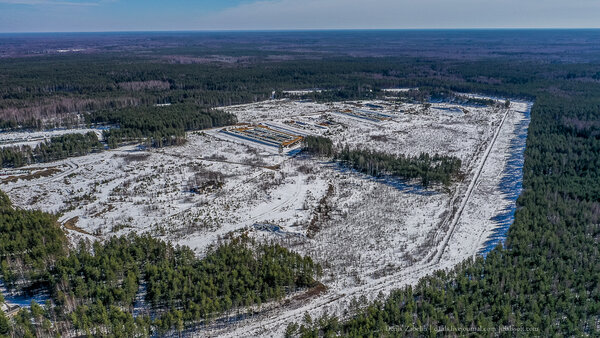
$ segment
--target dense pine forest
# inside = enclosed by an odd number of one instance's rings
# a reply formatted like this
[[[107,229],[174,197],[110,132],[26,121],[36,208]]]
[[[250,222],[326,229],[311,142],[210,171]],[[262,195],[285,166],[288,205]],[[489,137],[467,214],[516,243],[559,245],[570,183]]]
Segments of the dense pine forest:
[[[281,298],[291,293],[316,286],[316,279],[321,275],[321,267],[309,258],[298,255],[278,245],[259,244],[244,236],[227,239],[215,246],[203,257],[199,258],[187,247],[174,247],[163,241],[146,236],[113,237],[103,242],[82,241],[73,249],[69,250],[66,237],[58,225],[55,216],[36,211],[27,211],[14,208],[5,194],[0,192],[0,239],[1,279],[11,292],[40,292],[50,295],[45,304],[32,303],[31,309],[22,309],[10,323],[0,310],[0,335],[31,336],[50,336],[71,334],[126,336],[160,334],[211,321],[224,315],[244,314],[250,306]],[[134,311],[138,303],[145,304],[143,310],[134,316]],[[140,288],[146,291],[140,296]]]
[[[443,60],[433,57],[325,57],[235,64],[173,62],[158,58],[110,53],[2,59],[0,66],[0,125],[5,128],[41,128],[79,124],[74,112],[87,114],[89,123],[117,124],[121,127],[105,134],[112,147],[132,139],[147,138],[155,146],[180,142],[184,130],[235,123],[232,116],[214,114],[210,107],[263,100],[289,89],[321,88],[332,90],[308,96],[317,101],[378,97],[384,87],[420,87],[418,94],[398,99],[424,101],[457,99],[446,97],[449,91],[473,92],[534,100],[525,156],[524,189],[505,246],[444,272],[422,279],[416,286],[397,290],[377,301],[349,309],[346,317],[323,316],[288,326],[290,336],[433,336],[439,327],[496,330],[503,327],[533,331],[507,331],[501,335],[574,336],[599,335],[600,273],[598,245],[600,230],[600,63],[533,60],[519,61],[519,55],[465,60]],[[144,336],[176,332],[220,318],[316,284],[321,268],[308,257],[302,257],[279,246],[254,243],[244,237],[226,240],[199,259],[186,247],[176,247],[146,236],[115,237],[103,243],[82,243],[70,250],[53,214],[15,209],[5,195],[0,195],[0,240],[1,278],[12,291],[26,292],[42,290],[49,294],[46,304],[34,304],[9,320],[0,311],[0,335],[47,336],[71,333],[104,336]],[[35,155],[32,148],[19,160],[8,150],[2,152],[2,166],[17,166],[45,158],[56,159],[88,151],[94,147],[51,146]],[[307,144],[316,153],[331,157],[331,145],[321,145],[317,142]],[[153,107],[162,103],[172,103],[171,107]],[[141,301],[144,311],[136,311]]]
[[[55,216],[37,211],[23,211],[14,208],[8,196],[0,191],[0,257],[2,281],[9,287],[27,287],[45,278],[45,269],[53,265],[57,259],[65,254],[67,246],[67,241],[65,235],[56,224]]]

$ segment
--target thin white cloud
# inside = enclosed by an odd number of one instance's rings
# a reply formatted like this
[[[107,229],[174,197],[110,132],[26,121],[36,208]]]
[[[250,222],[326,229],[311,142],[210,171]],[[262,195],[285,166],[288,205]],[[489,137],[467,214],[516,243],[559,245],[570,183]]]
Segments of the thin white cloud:
[[[23,5],[29,5],[62,6],[98,6],[101,2],[79,2],[63,1],[41,0],[0,0],[0,3],[8,4]]]
[[[398,28],[475,28],[498,27],[599,27],[600,1],[576,1],[566,2],[562,0],[497,0],[493,1],[471,0],[303,0],[279,0],[267,1],[263,0],[224,10],[218,14],[203,17],[197,24],[197,29],[307,29]]]
[[[388,0],[245,0],[242,4],[219,11],[207,10],[205,0],[177,0],[178,6],[171,6],[167,0],[154,0],[153,7],[139,1],[134,6],[120,0],[0,0],[0,4],[16,4],[0,12],[0,31],[8,32],[27,31],[76,31],[151,30],[270,30],[293,29],[369,29],[442,28],[600,28],[600,1],[594,0]],[[122,4],[109,9],[103,5],[115,2]],[[156,1],[160,1],[164,7],[156,6]]]

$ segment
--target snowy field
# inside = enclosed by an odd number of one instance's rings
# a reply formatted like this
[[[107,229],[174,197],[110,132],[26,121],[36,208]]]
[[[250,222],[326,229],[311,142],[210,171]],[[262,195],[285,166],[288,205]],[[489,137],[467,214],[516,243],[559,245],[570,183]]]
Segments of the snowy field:
[[[57,213],[73,241],[79,238],[102,239],[131,232],[146,233],[192,247],[201,255],[207,247],[231,232],[245,232],[258,239],[278,242],[291,249],[311,256],[325,267],[323,281],[327,292],[302,301],[290,299],[286,305],[264,304],[259,315],[226,328],[214,327],[204,334],[226,334],[232,336],[254,336],[283,332],[288,322],[301,320],[303,313],[310,310],[312,317],[324,311],[338,314],[354,298],[364,296],[368,299],[410,283],[437,269],[448,268],[477,254],[497,225],[492,219],[511,203],[498,187],[515,137],[515,129],[523,120],[531,105],[526,102],[512,102],[510,108],[462,106],[442,103],[423,105],[384,100],[322,104],[289,100],[273,100],[253,104],[227,107],[222,110],[237,114],[239,122],[260,123],[270,128],[298,135],[322,135],[331,138],[336,145],[349,145],[397,154],[414,155],[424,152],[455,156],[462,160],[462,177],[448,187],[436,186],[425,190],[416,182],[373,178],[341,168],[334,163],[300,154],[294,149],[280,149],[229,135],[218,129],[189,133],[186,145],[145,151],[130,147],[17,170],[5,170],[0,177],[0,189],[7,192],[16,206]]]
[[[440,188],[424,191],[413,183],[374,180],[361,174],[341,171],[332,164],[320,163],[320,176],[330,178],[335,192],[329,200],[332,215],[322,223],[321,230],[312,239],[277,235],[281,243],[297,251],[310,255],[326,266],[326,272],[323,282],[329,288],[326,293],[309,301],[289,301],[285,308],[264,306],[263,315],[250,322],[240,322],[236,328],[214,328],[214,334],[258,336],[275,332],[282,334],[289,321],[300,321],[307,310],[314,318],[325,311],[343,316],[343,310],[348,309],[353,299],[366,298],[371,299],[407,284],[414,284],[422,277],[439,269],[447,269],[478,254],[498,224],[492,219],[515,202],[499,189],[507,161],[514,150],[510,143],[516,138],[515,131],[523,122],[531,108],[530,102],[513,102],[509,109],[486,107],[478,108],[444,104],[432,104],[429,108],[419,105],[384,102],[361,102],[358,108],[355,103],[327,105],[319,107],[315,104],[298,119],[331,121],[331,127],[325,134],[339,144],[347,144],[399,154],[416,155],[421,152],[458,156],[463,162],[464,180],[457,182],[447,191]],[[337,112],[353,108],[374,110],[393,116],[391,120],[379,122],[360,121]],[[282,110],[274,109],[272,115],[265,114],[269,107],[241,106],[228,111],[239,112],[248,119],[259,118],[281,119]]]
[[[323,92],[323,90],[317,89],[309,89],[305,90],[295,90],[283,91],[284,94],[286,94],[294,96],[301,96],[312,93],[319,93]]]

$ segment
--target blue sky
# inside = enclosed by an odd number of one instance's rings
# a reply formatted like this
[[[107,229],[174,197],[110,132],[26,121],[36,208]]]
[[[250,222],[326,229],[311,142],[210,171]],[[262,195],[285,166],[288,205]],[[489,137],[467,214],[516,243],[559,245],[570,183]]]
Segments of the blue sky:
[[[600,0],[359,0],[161,0],[0,0],[0,32],[114,31],[147,30],[254,30],[299,29],[368,29],[423,28],[600,28]]]

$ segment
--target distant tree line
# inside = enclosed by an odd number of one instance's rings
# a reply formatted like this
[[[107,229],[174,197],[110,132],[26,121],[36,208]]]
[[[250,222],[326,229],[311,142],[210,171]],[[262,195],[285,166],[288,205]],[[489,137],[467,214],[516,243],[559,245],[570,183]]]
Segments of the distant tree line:
[[[377,177],[385,175],[395,176],[406,179],[420,179],[422,185],[427,187],[433,182],[437,182],[448,186],[453,178],[460,173],[461,165],[461,160],[455,157],[436,154],[432,155],[426,153],[422,153],[418,156],[394,155],[360,148],[352,149],[346,145],[341,149],[336,151],[331,140],[329,138],[321,136],[306,136],[303,141],[303,150],[310,154],[321,156],[327,156],[331,157],[342,165],[366,174]]]
[[[103,132],[104,139],[110,148],[115,148],[126,143],[133,142],[137,143],[141,142],[153,147],[159,147],[182,144],[185,140],[186,131],[210,128],[233,124],[237,122],[235,115],[215,110],[204,111],[190,105],[176,105],[163,107],[130,108],[118,110],[103,111],[87,115],[88,124],[104,124],[116,127]],[[18,167],[33,163],[44,163],[64,159],[70,157],[82,156],[93,152],[102,151],[104,147],[94,132],[89,132],[85,134],[69,134],[55,137],[34,147],[28,146],[8,147],[0,148],[0,167]]]
[[[7,120],[0,120],[0,130],[12,131],[27,130],[38,130],[44,127],[44,122],[39,119],[35,119],[25,120],[18,122],[14,119],[9,119]]]
[[[8,75],[0,79],[0,126],[7,128],[40,128],[81,123],[75,115],[104,110],[115,110],[134,107],[150,107],[159,103],[188,104],[204,108],[254,102],[269,99],[273,90],[279,93],[276,97],[283,97],[282,91],[318,87],[326,90],[308,94],[303,97],[320,101],[331,101],[365,99],[390,96],[380,88],[416,87],[436,89],[435,91],[459,91],[520,96],[535,86],[532,73],[555,74],[566,71],[574,75],[567,80],[576,86],[584,85],[581,79],[592,78],[599,72],[595,69],[576,64],[564,65],[547,63],[530,64],[514,62],[507,66],[506,60],[488,60],[474,63],[469,62],[389,57],[365,58],[320,56],[318,60],[295,60],[265,64],[261,62],[233,66],[224,71],[222,67],[212,64],[169,64],[161,58],[151,61],[144,57],[130,57],[124,54],[111,54],[75,55],[56,57],[35,57],[24,59],[4,59],[0,67],[0,73]],[[461,81],[447,81],[454,76],[462,77]],[[553,79],[546,78],[547,89]],[[482,82],[483,77],[493,84]],[[437,76],[423,76],[432,73]],[[270,54],[265,50],[263,56]]]
[[[153,107],[139,107],[95,112],[87,115],[87,122],[93,124],[105,124],[117,127],[104,132],[104,137],[110,148],[114,148],[124,143],[144,141],[149,146],[158,147],[181,144],[185,141],[185,131],[204,129],[234,124],[238,121],[234,115],[216,110],[209,110],[193,105],[183,104],[169,106]]]
[[[461,160],[455,157],[436,154],[432,155],[426,153],[422,153],[418,156],[393,155],[385,153],[363,149],[351,149],[347,146],[335,154],[335,159],[344,165],[369,175],[375,176],[390,175],[410,179],[420,179],[423,186],[427,187],[433,182],[438,182],[448,186],[452,178],[459,174],[461,166]]]
[[[29,146],[9,147],[0,148],[0,163],[1,167],[18,167],[29,164],[36,163],[44,163],[64,159],[69,157],[82,156],[93,152],[102,151],[104,147],[94,132],[89,132],[85,134],[78,134],[76,133],[53,137],[49,141],[45,141],[34,147]]]

